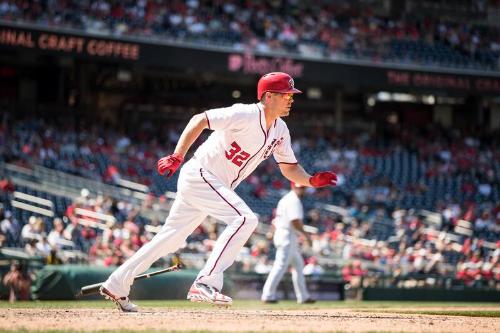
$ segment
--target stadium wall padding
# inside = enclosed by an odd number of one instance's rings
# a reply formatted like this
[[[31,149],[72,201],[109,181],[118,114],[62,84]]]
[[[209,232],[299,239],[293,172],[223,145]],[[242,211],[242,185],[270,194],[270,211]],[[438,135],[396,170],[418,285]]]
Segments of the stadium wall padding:
[[[68,265],[56,266],[48,265],[37,273],[37,277],[31,288],[32,298],[36,300],[74,300],[82,286],[88,285],[105,281],[110,274],[114,271],[115,267],[108,268],[79,265]],[[148,279],[136,281],[132,287],[130,297],[134,299],[185,299],[186,295],[198,272],[191,270],[183,270],[154,276]],[[103,298],[98,295],[90,295],[81,298],[82,300],[99,299]],[[230,293],[231,283],[225,283],[225,288]],[[161,268],[155,268],[148,271],[154,271]]]
[[[407,289],[399,288],[365,288],[363,291],[363,300],[380,300],[403,301],[439,301],[482,302],[500,302],[500,291],[481,289],[464,288],[456,289],[419,288],[411,288]]]
[[[39,271],[31,289],[33,300],[74,300],[82,286],[103,282],[114,271],[115,267],[110,268],[81,265],[48,265]],[[409,289],[395,288],[364,288],[362,295],[362,300],[396,300],[419,301],[461,301],[500,302],[500,291],[468,288],[441,289],[433,288],[413,288]],[[133,299],[185,299],[187,292],[199,272],[195,270],[180,270],[137,281],[133,285],[130,296]],[[254,274],[226,274],[224,285],[224,292],[239,299],[259,299],[265,276],[258,277]],[[343,283],[336,280],[308,279],[308,286],[313,297],[322,300],[345,299],[342,290]],[[285,299],[294,299],[293,290],[290,280],[286,277],[280,286],[280,296]],[[91,295],[80,298],[83,300],[102,299],[100,295]],[[153,268],[148,271],[154,271],[160,268]]]

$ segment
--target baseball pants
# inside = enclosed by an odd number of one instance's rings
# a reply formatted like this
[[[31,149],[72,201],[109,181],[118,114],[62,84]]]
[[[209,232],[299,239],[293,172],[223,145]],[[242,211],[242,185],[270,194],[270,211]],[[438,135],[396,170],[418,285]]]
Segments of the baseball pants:
[[[209,285],[221,291],[223,284],[223,273],[234,261],[241,249],[257,226],[258,220],[256,216],[244,202],[235,192],[224,185],[214,176],[200,165],[195,159],[191,159],[181,168],[178,184],[178,191],[168,217],[160,232],[154,236],[152,240],[139,249],[136,253],[111,274],[103,286],[118,297],[128,296],[135,276],[139,275],[146,270],[157,260],[161,257],[174,252],[183,245],[187,237],[209,216],[224,222],[227,226],[218,239],[204,267],[199,273],[196,281]]]
[[[275,261],[266,281],[263,288],[262,299],[263,301],[270,300],[277,300],[277,289],[279,284],[291,263],[294,268],[292,271],[292,280],[295,293],[298,302],[303,302],[311,297],[310,296],[307,289],[303,272],[304,264],[303,259],[296,242],[291,241],[286,244],[277,246],[277,249]]]

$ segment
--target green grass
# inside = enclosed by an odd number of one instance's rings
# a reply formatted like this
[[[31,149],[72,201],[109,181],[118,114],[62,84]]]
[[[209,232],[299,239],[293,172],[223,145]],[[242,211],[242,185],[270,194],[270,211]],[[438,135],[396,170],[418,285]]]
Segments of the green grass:
[[[369,311],[392,310],[397,310],[410,313],[418,312],[423,313],[426,311],[436,314],[467,313],[472,312],[496,317],[500,311],[500,303],[443,302],[388,301],[319,301],[314,304],[303,305],[292,301],[282,301],[277,304],[263,304],[259,301],[253,300],[238,300],[233,303],[232,309],[245,310],[295,310],[318,309],[348,309]],[[5,301],[0,301],[0,309],[5,308],[49,308],[58,309],[81,308],[114,308],[114,304],[108,301],[100,300],[93,301],[38,301],[9,303]],[[183,300],[139,300],[133,302],[142,307],[155,308],[172,308],[181,309],[212,308],[212,305],[201,303],[194,303]],[[429,310],[430,307],[442,307],[457,308],[453,311]],[[493,307],[499,309],[485,311],[481,310],[482,307]],[[459,310],[464,307],[471,308],[475,308],[475,310]],[[417,308],[427,308],[420,311]]]
[[[408,311],[404,310],[403,311],[399,310],[395,310],[391,311],[387,310],[380,310],[375,312],[388,313],[411,314],[438,315],[455,316],[480,317],[485,317],[500,318],[500,310],[461,310],[458,306],[457,310],[423,310]],[[370,310],[360,310],[366,312],[373,312]]]

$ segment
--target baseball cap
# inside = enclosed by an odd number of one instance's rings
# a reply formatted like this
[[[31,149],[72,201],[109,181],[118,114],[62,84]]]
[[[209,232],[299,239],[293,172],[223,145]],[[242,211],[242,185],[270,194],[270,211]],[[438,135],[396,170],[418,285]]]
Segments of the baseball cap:
[[[257,89],[257,99],[261,99],[263,94],[266,92],[285,93],[292,93],[294,94],[303,92],[294,87],[294,81],[292,77],[288,74],[283,72],[272,72],[262,76],[258,82]]]

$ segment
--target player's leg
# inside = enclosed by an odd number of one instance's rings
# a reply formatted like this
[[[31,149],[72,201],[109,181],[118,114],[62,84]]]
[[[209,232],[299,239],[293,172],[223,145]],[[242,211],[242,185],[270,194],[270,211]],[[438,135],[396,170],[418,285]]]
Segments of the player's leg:
[[[174,252],[184,243],[186,239],[202,221],[206,218],[206,214],[196,209],[184,201],[179,193],[172,206],[165,223],[159,233],[153,237],[153,239],[142,247],[131,257],[116,270],[112,274],[103,284],[104,288],[116,297],[124,297],[128,296],[134,277],[145,271],[157,260],[163,256]]]
[[[303,273],[304,265],[304,261],[297,244],[295,248],[293,249],[291,257],[291,262],[294,268],[292,271],[292,280],[295,293],[297,298],[297,302],[302,303],[306,302],[310,302],[311,299],[306,285],[305,278]]]
[[[127,297],[135,276],[141,273],[150,267],[152,263],[161,257],[175,251],[183,244],[185,240],[204,219],[206,215],[203,211],[194,207],[190,202],[185,194],[190,192],[192,182],[197,182],[196,171],[197,166],[189,160],[180,171],[179,178],[177,185],[178,189],[177,195],[165,223],[160,231],[151,241],[147,243],[113,273],[103,285],[105,289],[116,297]]]
[[[200,176],[203,181],[202,186],[206,194],[197,198],[197,208],[218,220],[225,222],[227,226],[217,240],[213,250],[204,267],[200,272],[194,286],[199,283],[215,289],[218,293],[222,288],[223,282],[223,273],[234,261],[241,249],[255,229],[258,222],[257,217],[236,193],[226,187],[212,175],[208,172],[200,169]],[[199,291],[205,294],[213,291],[203,289]]]
[[[274,263],[272,268],[268,276],[264,285],[262,294],[261,299],[264,302],[273,302],[277,300],[277,289],[281,280],[286,272],[290,264],[291,257],[290,248],[290,242],[285,245],[281,246],[277,246],[277,249]]]

